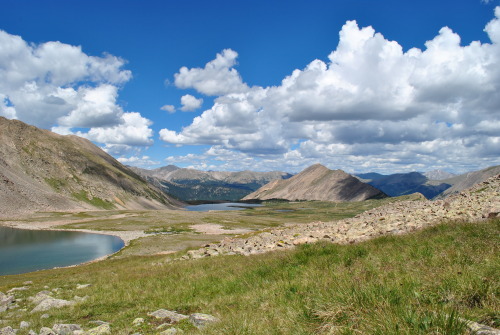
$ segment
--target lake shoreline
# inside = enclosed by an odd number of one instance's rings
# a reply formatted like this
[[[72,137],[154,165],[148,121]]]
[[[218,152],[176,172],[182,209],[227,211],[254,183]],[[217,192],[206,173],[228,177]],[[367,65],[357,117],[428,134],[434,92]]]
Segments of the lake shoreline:
[[[124,247],[128,246],[130,242],[141,237],[150,236],[147,234],[143,231],[136,230],[134,231],[111,231],[83,229],[67,228],[59,228],[57,227],[66,224],[66,222],[32,222],[28,223],[24,222],[8,221],[3,221],[5,222],[0,222],[0,226],[26,230],[37,230],[77,232],[96,234],[107,235],[114,236],[120,238],[124,243]]]
[[[122,241],[123,245],[121,248],[112,253],[100,256],[90,260],[71,265],[50,267],[49,268],[13,274],[0,275],[0,276],[17,275],[54,269],[70,268],[94,263],[105,260],[121,251],[132,242],[131,241],[144,236],[148,236],[144,232],[138,231],[100,231],[85,229],[71,229],[57,228],[58,224],[55,224],[49,225],[49,222],[28,223],[8,221],[10,222],[0,222],[0,226],[10,228],[23,230],[48,231],[75,232],[111,236],[116,237]]]

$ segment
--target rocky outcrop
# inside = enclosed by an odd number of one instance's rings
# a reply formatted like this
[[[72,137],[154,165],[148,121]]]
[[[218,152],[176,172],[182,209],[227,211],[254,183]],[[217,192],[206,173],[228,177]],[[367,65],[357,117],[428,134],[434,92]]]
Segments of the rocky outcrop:
[[[433,201],[425,200],[397,202],[362,213],[353,218],[332,222],[314,222],[307,224],[292,225],[264,231],[259,234],[244,238],[227,238],[218,243],[209,244],[202,248],[189,251],[181,259],[192,259],[222,255],[232,255],[236,254],[247,255],[257,254],[276,250],[292,248],[297,245],[322,241],[345,244],[357,242],[384,235],[393,235],[402,234],[438,224],[444,221],[469,221],[473,222],[489,218],[499,217],[500,213],[500,174],[461,193],[443,200]]]
[[[156,327],[157,330],[161,330],[160,335],[164,335],[179,334],[184,332],[181,329],[174,327],[177,323],[178,324],[184,320],[188,320],[191,324],[199,329],[201,329],[208,325],[212,323],[219,322],[219,319],[216,317],[208,314],[198,313],[193,313],[189,315],[180,314],[175,311],[172,311],[164,309],[160,309],[155,311],[147,314],[152,317],[163,323]],[[140,328],[146,321],[142,318],[136,318],[132,324],[135,328]]]
[[[26,286],[11,288],[6,295],[0,291],[0,302],[6,309],[0,311],[0,316],[9,318],[16,314],[21,316],[28,312],[33,317],[39,317],[33,313],[45,311],[49,313],[55,308],[69,308],[87,300],[88,296],[81,298],[77,296],[70,300],[58,299],[53,296],[66,296],[73,293],[73,290],[69,291],[59,288],[50,289],[45,285],[45,290],[26,298],[16,298],[16,294],[30,289]],[[194,313],[187,315],[165,309],[159,309],[142,317],[137,317],[131,322],[133,329],[137,331],[134,335],[140,335],[142,330],[149,334],[152,328],[156,330],[155,334],[183,334],[182,328],[196,328],[201,329],[212,323],[219,322],[218,318],[210,314]],[[0,327],[0,335],[26,334],[31,335],[107,335],[114,334],[112,326],[109,322],[98,320],[86,321],[91,326],[84,327],[79,324],[67,323],[60,321],[50,327],[46,325],[42,326],[38,332],[32,329],[30,323],[26,321],[20,321],[17,328],[6,320],[0,320],[4,328]],[[76,284],[74,290],[91,290],[92,284]],[[40,321],[50,318],[49,314],[40,315]],[[36,306],[30,313],[28,308],[31,304]],[[27,286],[33,282],[25,282]]]
[[[319,164],[315,164],[289,179],[272,181],[242,199],[243,200],[257,200],[284,199],[292,201],[297,200],[309,200],[332,201],[342,202],[347,201],[361,201],[369,199],[387,197],[384,193],[377,189],[340,170],[331,170]]]

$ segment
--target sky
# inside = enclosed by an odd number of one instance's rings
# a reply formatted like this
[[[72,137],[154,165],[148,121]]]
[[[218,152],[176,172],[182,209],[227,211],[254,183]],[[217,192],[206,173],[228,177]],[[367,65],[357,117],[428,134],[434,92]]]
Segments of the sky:
[[[387,174],[400,172],[442,170],[461,173],[500,164],[500,0],[422,1],[366,0],[223,0],[106,1],[100,0],[0,0],[0,116],[15,119],[62,134],[73,134],[87,138],[125,164],[147,168],[155,168],[171,164],[204,170],[233,171],[249,170],[298,172],[315,163],[353,173],[377,172]]]

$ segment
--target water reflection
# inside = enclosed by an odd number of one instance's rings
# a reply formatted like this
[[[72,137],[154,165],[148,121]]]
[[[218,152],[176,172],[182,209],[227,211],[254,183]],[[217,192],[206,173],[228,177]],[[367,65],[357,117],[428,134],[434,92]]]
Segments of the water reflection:
[[[124,244],[122,240],[114,236],[76,232],[23,230],[0,226],[0,275],[15,274],[56,267],[66,266],[78,264],[98,258],[115,252],[122,248]]]

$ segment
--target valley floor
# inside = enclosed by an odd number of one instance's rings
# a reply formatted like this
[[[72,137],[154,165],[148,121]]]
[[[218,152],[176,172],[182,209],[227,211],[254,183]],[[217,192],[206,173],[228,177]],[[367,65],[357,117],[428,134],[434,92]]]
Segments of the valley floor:
[[[94,328],[97,321],[109,322],[113,334],[159,334],[172,327],[194,334],[466,334],[466,319],[499,328],[500,324],[500,281],[500,219],[495,218],[500,197],[497,179],[447,201],[427,205],[416,198],[407,197],[405,202],[374,210],[368,210],[402,199],[389,199],[339,204],[322,202],[270,203],[265,207],[233,212],[138,211],[66,213],[43,213],[30,217],[5,220],[1,224],[22,225],[48,225],[50,229],[86,229],[116,234],[141,234],[146,237],[131,240],[128,246],[107,260],[70,268],[42,271],[20,275],[0,277],[0,292],[6,292],[16,287],[25,287],[11,292],[14,300],[8,304],[13,307],[0,314],[0,328],[8,325],[18,329],[21,321],[27,321],[30,327],[19,330],[18,335],[26,335],[30,328],[36,330],[62,323],[75,323],[86,329]],[[239,229],[252,230],[238,239],[248,241],[257,236],[255,231],[265,229],[271,234],[301,227],[319,229],[321,225],[318,221],[334,224],[338,220],[358,216],[341,224],[345,229],[362,228],[369,232],[390,222],[394,224],[408,217],[409,213],[419,213],[419,218],[432,217],[432,227],[416,224],[417,230],[410,234],[399,235],[393,230],[373,234],[369,240],[343,245],[328,242],[322,237],[300,243],[293,248],[248,256],[234,252],[222,257],[207,257],[220,240]],[[203,313],[215,316],[219,321],[200,329],[186,321],[165,325],[169,319],[157,319],[147,314],[164,309],[184,314]],[[73,305],[42,312],[31,312],[34,307],[33,299],[40,290],[56,298],[71,301]],[[186,248],[193,248],[204,258],[182,261]],[[219,229],[215,234],[197,231],[200,224]],[[133,324],[137,318],[143,318],[145,322]],[[372,220],[357,224],[369,216]],[[285,245],[285,240],[276,242]]]

